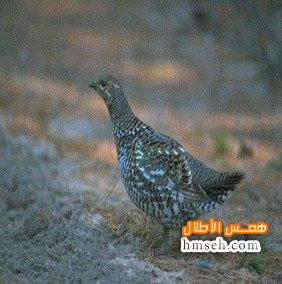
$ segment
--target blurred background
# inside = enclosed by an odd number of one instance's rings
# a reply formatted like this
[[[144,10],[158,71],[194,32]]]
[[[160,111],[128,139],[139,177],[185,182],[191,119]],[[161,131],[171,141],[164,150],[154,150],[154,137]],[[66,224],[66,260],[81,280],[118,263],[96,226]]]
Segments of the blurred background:
[[[145,279],[177,282],[183,279],[223,280],[227,278],[254,279],[282,279],[281,256],[281,175],[282,163],[281,140],[282,133],[281,92],[282,56],[281,52],[282,24],[281,0],[155,1],[140,3],[133,1],[64,1],[42,0],[12,1],[5,0],[1,2],[0,73],[1,176],[0,185],[1,234],[5,240],[0,247],[0,269],[3,280],[36,279],[70,279],[107,280],[107,267],[120,272],[121,280],[145,281]],[[246,172],[246,181],[233,197],[230,203],[211,215],[228,222],[256,222],[262,219],[270,224],[272,233],[263,239],[266,248],[259,258],[231,255],[222,257],[210,256],[194,256],[186,259],[180,254],[160,258],[151,254],[151,249],[157,244],[156,237],[161,229],[154,231],[157,225],[136,209],[129,200],[120,181],[116,163],[116,153],[107,110],[99,96],[87,86],[101,74],[109,72],[118,78],[135,112],[143,121],[175,138],[192,154],[216,169],[237,169]],[[101,239],[102,232],[123,257],[110,266],[94,263],[88,252],[105,262],[104,246],[99,255],[93,249]],[[130,260],[135,266],[130,268],[137,273],[136,280],[125,268]],[[76,247],[81,247],[84,253],[79,256]],[[151,269],[143,268],[145,262],[149,263]],[[78,226],[84,232],[75,232]],[[34,255],[32,259],[26,260],[30,254]],[[227,266],[225,257],[231,264]],[[84,265],[76,266],[77,261]]]

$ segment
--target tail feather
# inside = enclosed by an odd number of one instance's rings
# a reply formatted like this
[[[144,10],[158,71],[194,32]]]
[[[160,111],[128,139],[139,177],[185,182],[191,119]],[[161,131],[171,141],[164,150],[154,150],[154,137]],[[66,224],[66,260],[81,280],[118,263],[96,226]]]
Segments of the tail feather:
[[[244,173],[238,172],[226,172],[222,173],[218,173],[216,177],[215,181],[206,191],[207,195],[211,197],[214,201],[220,204],[221,204],[225,201],[228,196],[228,192],[230,191],[234,191],[236,187],[242,180],[245,176]]]
[[[245,176],[244,173],[240,172],[232,172],[228,173],[221,173],[220,176],[219,181],[219,185],[235,185],[239,183]]]
[[[215,179],[210,185],[209,183],[209,187],[205,189],[205,191],[207,195],[202,201],[195,204],[195,206],[199,212],[209,212],[216,208],[219,205],[223,203],[228,199],[230,191],[233,191],[238,183],[243,179],[245,175],[243,173],[239,172],[220,173],[216,172]]]

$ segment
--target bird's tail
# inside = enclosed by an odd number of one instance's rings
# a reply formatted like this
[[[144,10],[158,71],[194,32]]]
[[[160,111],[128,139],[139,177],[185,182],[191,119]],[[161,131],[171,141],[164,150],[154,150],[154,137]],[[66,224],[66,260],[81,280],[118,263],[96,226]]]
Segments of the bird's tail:
[[[206,190],[207,195],[212,198],[215,202],[221,204],[227,199],[229,191],[233,191],[235,189],[236,185],[240,183],[243,178],[245,177],[244,173],[240,172],[219,172],[215,177],[214,181]]]
[[[244,173],[238,172],[215,172],[214,179],[205,190],[207,195],[204,200],[196,204],[197,209],[201,212],[209,212],[214,209],[228,199],[229,195],[229,192],[234,190],[236,186],[245,177]]]

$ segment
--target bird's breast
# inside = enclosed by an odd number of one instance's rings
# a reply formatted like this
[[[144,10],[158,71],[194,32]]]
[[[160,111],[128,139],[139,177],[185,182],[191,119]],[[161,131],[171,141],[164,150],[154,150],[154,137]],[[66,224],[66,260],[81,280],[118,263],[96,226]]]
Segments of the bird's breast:
[[[121,175],[124,180],[126,177],[129,165],[128,158],[128,150],[124,147],[120,147],[118,153],[118,164]]]

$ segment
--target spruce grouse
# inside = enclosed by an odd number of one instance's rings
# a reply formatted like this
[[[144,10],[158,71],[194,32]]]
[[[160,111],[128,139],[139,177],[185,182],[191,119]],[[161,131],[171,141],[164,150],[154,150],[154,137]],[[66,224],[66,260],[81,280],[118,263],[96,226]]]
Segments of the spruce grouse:
[[[108,74],[103,76],[97,81],[90,85],[102,98],[106,103],[111,119],[117,149],[118,163],[125,188],[131,199],[139,208],[158,220],[165,228],[180,227],[189,219],[198,218],[202,212],[209,212],[219,204],[223,203],[227,196],[229,191],[233,191],[235,187],[243,178],[245,174],[238,172],[219,172],[209,168],[192,156],[175,140],[158,132],[137,118],[129,106],[119,82],[112,75]]]

